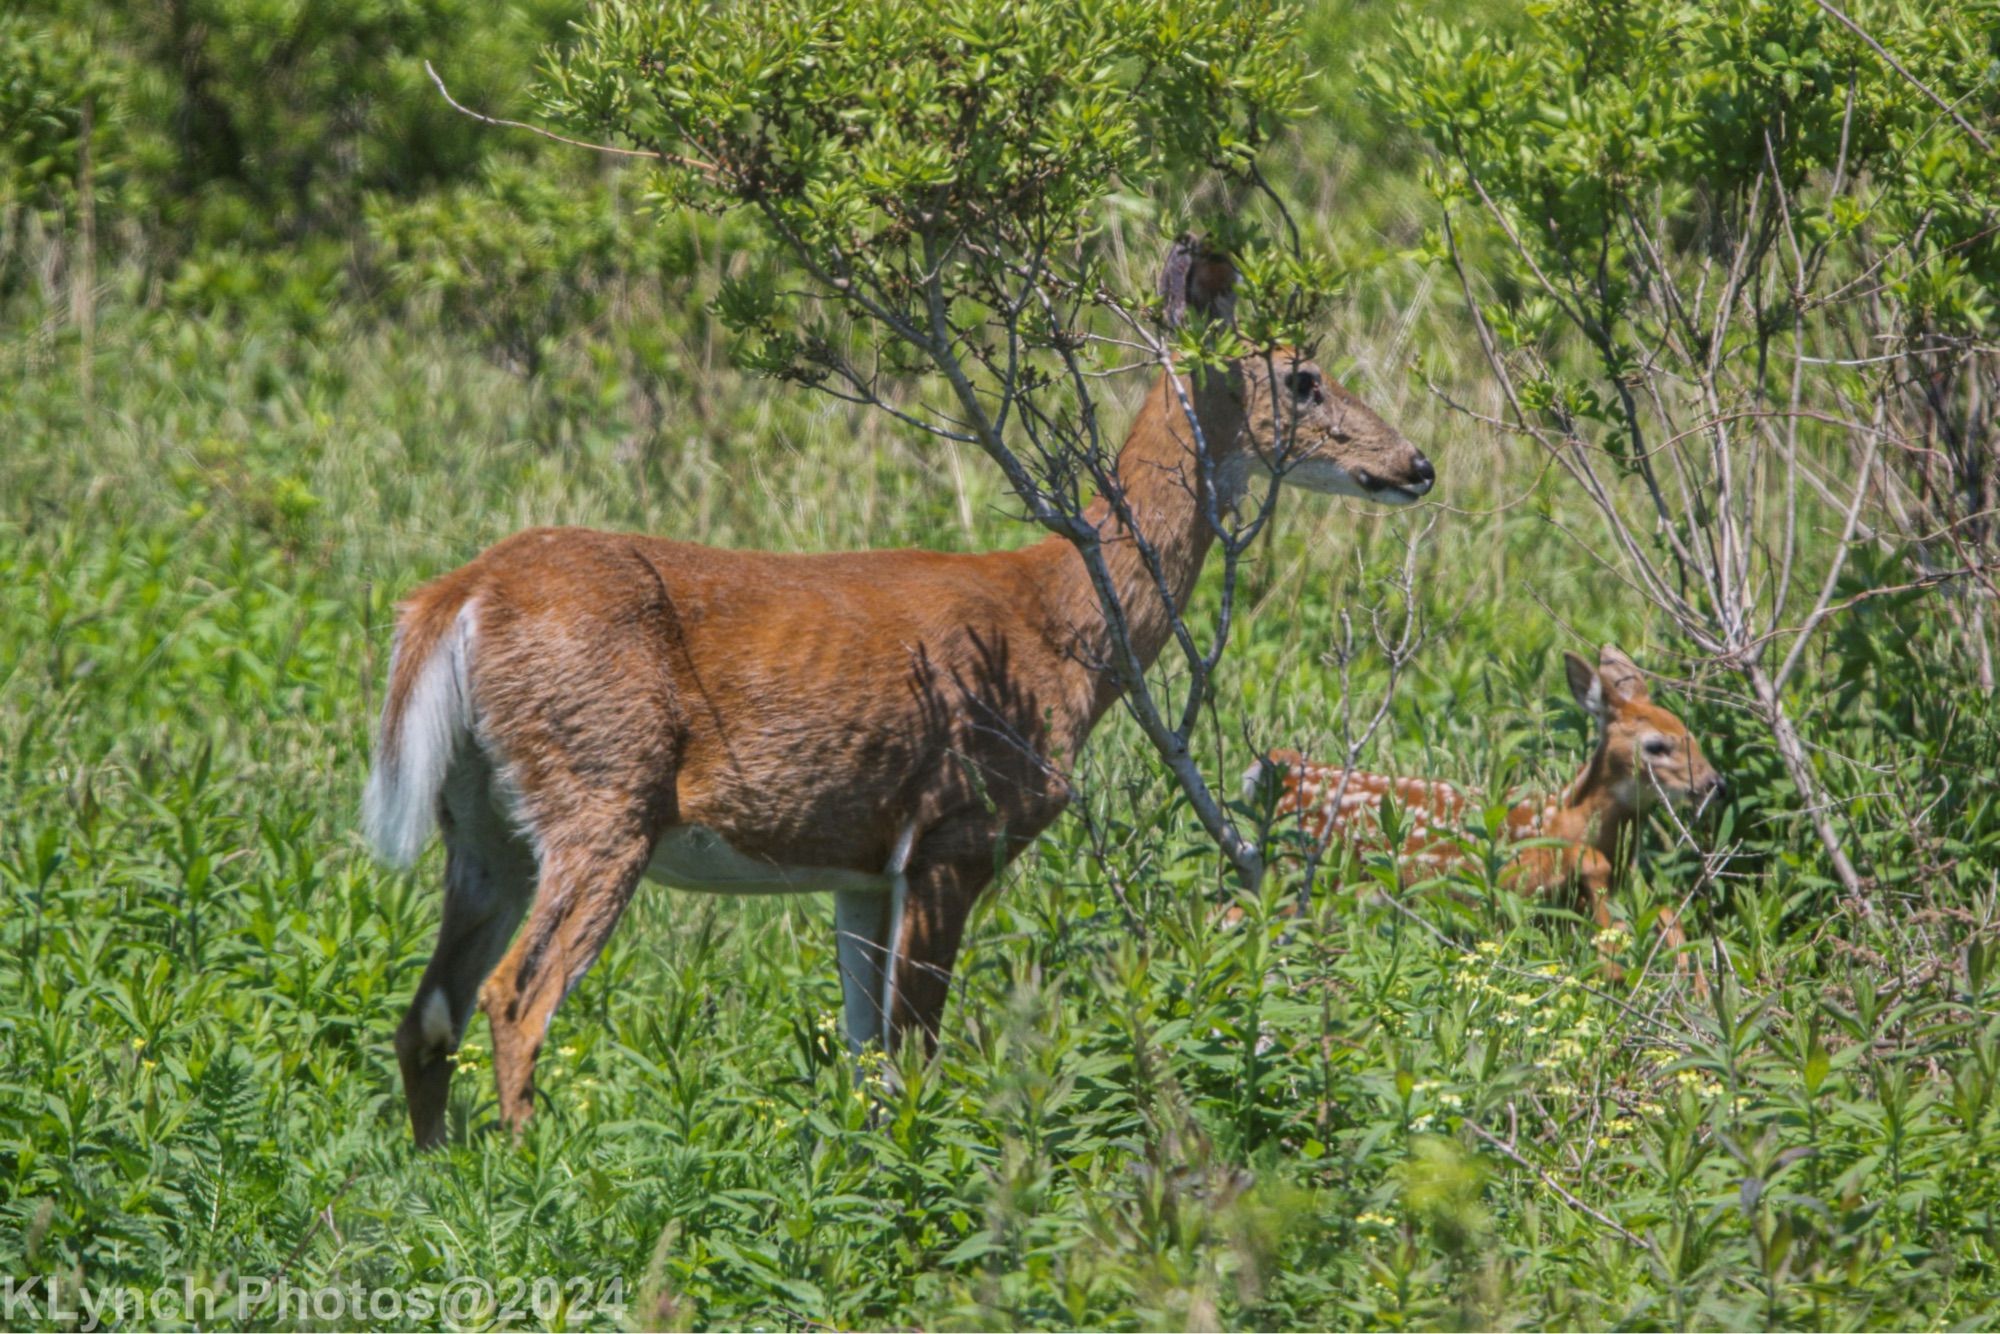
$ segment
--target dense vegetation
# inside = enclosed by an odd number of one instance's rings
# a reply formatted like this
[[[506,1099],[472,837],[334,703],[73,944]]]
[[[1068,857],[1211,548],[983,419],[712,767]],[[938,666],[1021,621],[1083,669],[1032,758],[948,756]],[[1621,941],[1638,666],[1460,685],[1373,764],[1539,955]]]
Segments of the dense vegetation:
[[[1901,57],[1901,74],[1811,0],[1632,9],[1597,5],[1306,12],[1307,111],[1261,161],[1304,231],[1346,276],[1319,358],[1438,460],[1437,503],[1395,514],[1293,494],[1248,561],[1201,763],[1223,785],[1267,744],[1337,754],[1389,682],[1388,635],[1412,614],[1425,629],[1365,758],[1503,790],[1568,780],[1590,739],[1562,690],[1559,651],[1614,639],[1650,669],[1731,783],[1729,802],[1686,832],[1658,820],[1603,953],[1565,905],[1521,903],[1484,874],[1402,890],[1385,865],[1351,865],[1290,920],[1291,870],[1245,895],[1132,726],[1114,718],[1092,743],[1077,809],[1021,861],[975,919],[939,1062],[895,1084],[843,1055],[827,903],[643,895],[556,1023],[541,1071],[548,1102],[519,1144],[496,1132],[478,1021],[460,1058],[449,1150],[411,1152],[389,1042],[436,930],[436,854],[409,876],[370,863],[354,818],[397,595],[524,524],[572,521],[790,551],[907,544],[973,550],[1033,537],[986,457],[746,370],[723,296],[776,271],[745,220],[653,207],[645,169],[465,119],[435,98],[423,57],[475,108],[533,117],[536,53],[580,15],[574,5],[184,0],[153,8],[27,2],[0,19],[0,1273],[37,1281],[6,1324],[54,1324],[48,1286],[410,1285],[519,1278],[518,1311],[431,1317],[455,1325],[1974,1327],[2000,1318],[2000,724],[1991,705],[1992,297],[2000,17],[1989,0],[1889,0],[1844,11]],[[1621,442],[1675,420],[1684,374],[1628,413],[1618,395],[1694,365],[1789,378],[1785,340],[1808,314],[1829,323],[1826,376],[1794,401],[1923,446],[1869,453],[1865,434],[1809,428],[1788,594],[1759,572],[1759,614],[1789,635],[1836,571],[1779,702],[1806,744],[1820,801],[1804,803],[1741,657],[1699,647],[1713,600],[1663,612],[1615,557],[1604,509],[1554,459],[1579,447],[1604,460],[1615,514],[1645,516],[1643,458]],[[1767,168],[1801,210],[1772,240],[1774,296],[1749,325],[1666,358],[1652,307],[1744,209]],[[1145,291],[1169,220],[1214,208],[1214,187],[1194,175],[1158,200],[1114,192],[1093,252],[1108,282]],[[1651,908],[1682,902],[1711,988],[1704,999],[1652,952]],[[1630,525],[1656,561],[1718,523],[1694,503]],[[1843,483],[1863,457],[1904,484],[1846,528]],[[624,1309],[533,1309],[536,1277],[575,1297],[622,1279]],[[355,1324],[269,1303],[205,1324]],[[1680,258],[1622,285],[1655,235]]]

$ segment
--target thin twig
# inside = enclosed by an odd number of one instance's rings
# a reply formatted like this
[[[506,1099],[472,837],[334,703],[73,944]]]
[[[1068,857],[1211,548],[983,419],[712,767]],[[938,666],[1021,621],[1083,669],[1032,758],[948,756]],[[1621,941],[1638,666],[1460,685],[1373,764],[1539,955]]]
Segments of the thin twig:
[[[1509,1159],[1532,1172],[1567,1204],[1590,1217],[1617,1234],[1629,1244],[1642,1247],[1647,1246],[1644,1240],[1609,1216],[1579,1199],[1544,1169],[1526,1159],[1506,1143],[1469,1118],[1464,1118],[1464,1126]]]
[[[1989,155],[1995,151],[1990,142],[1949,103],[1905,68],[1871,35],[1846,14],[1826,0],[1815,0],[1817,7],[1846,27],[1868,45],[1899,75],[1922,93],[1945,113]]]
[[[433,66],[426,59],[424,69],[448,105],[460,113],[482,123],[497,127],[524,130],[547,139],[609,155],[637,157],[680,165],[714,177],[718,170],[711,164],[695,159],[644,149],[636,149],[600,144],[568,137],[529,123],[486,115],[466,107],[454,98]]]

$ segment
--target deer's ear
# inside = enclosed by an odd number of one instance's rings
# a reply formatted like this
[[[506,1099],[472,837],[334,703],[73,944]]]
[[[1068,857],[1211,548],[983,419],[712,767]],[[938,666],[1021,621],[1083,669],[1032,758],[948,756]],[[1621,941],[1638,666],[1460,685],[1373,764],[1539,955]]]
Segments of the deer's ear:
[[[1603,682],[1599,672],[1575,653],[1565,651],[1564,658],[1566,676],[1574,698],[1582,709],[1601,722],[1605,716],[1605,702]]]
[[[1187,312],[1191,310],[1212,320],[1227,321],[1233,318],[1236,271],[1229,257],[1191,234],[1184,234],[1175,241],[1164,263],[1159,283],[1164,309],[1164,319],[1169,328],[1177,328],[1185,322]]]
[[[1619,703],[1630,703],[1650,699],[1643,675],[1634,662],[1614,645],[1606,644],[1601,648],[1598,672],[1609,700]]]

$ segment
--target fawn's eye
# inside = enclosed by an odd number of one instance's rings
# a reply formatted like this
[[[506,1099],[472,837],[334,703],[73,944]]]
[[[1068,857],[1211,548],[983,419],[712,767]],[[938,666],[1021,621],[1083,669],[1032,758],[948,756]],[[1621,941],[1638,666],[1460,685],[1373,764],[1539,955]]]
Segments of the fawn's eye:
[[[1297,369],[1286,374],[1286,386],[1293,395],[1300,398],[1315,397],[1319,382],[1317,374],[1313,370]]]
[[[1643,747],[1646,754],[1651,757],[1663,758],[1671,754],[1674,748],[1672,742],[1662,737],[1648,738]]]

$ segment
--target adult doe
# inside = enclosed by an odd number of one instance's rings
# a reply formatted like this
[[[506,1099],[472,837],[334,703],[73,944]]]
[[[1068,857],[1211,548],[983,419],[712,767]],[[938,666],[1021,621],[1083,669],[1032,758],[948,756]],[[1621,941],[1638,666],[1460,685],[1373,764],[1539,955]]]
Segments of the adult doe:
[[[395,1038],[414,1134],[422,1146],[442,1141],[451,1061],[476,1002],[490,1016],[501,1118],[517,1129],[532,1111],[534,1062],[555,1008],[592,965],[641,878],[723,894],[832,891],[849,1041],[889,1045],[916,1031],[934,1041],[970,906],[994,875],[1066,807],[1066,768],[1121,689],[1108,669],[1110,632],[1078,550],[1060,537],[999,554],[947,554],[909,550],[802,556],[722,550],[663,539],[565,528],[519,533],[413,593],[399,608],[390,681],[364,806],[367,832],[386,861],[408,864],[437,826],[447,849],[439,942]],[[1430,490],[1435,472],[1422,453],[1309,360],[1287,350],[1174,384],[1163,374],[1142,406],[1116,463],[1131,525],[1102,497],[1090,509],[1142,663],[1164,647],[1213,541],[1207,505],[1236,503],[1257,464],[1306,489],[1406,504]],[[1226,261],[1177,251],[1171,299],[1226,317],[1235,277]],[[1191,404],[1214,466],[1200,467],[1182,393]],[[1165,594],[1141,553],[1134,527],[1159,559]]]

